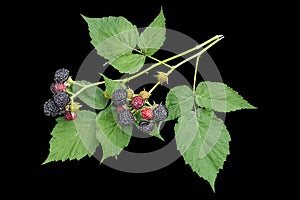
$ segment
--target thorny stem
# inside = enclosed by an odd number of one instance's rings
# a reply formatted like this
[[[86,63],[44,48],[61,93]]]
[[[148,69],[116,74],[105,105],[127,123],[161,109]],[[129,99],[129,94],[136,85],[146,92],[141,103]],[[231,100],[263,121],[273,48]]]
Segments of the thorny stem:
[[[151,56],[146,56],[148,57],[158,62],[152,65],[148,68],[136,74],[126,78],[122,79],[115,80],[113,81],[125,83],[130,81],[140,76],[161,65],[164,65],[171,69],[165,74],[168,76],[175,70],[180,66],[191,60],[197,57],[195,72],[194,76],[194,80],[193,91],[195,90],[196,78],[196,74],[197,72],[199,59],[201,55],[205,52],[211,47],[225,37],[222,35],[217,35],[199,45],[195,46],[195,47],[176,55],[161,61]],[[73,84],[75,84],[81,87],[83,87],[71,96],[71,100],[73,100],[82,92],[87,89],[91,87],[100,85],[106,83],[103,81],[94,83],[86,85],[84,85],[73,80]],[[166,63],[170,61],[183,56],[199,49],[205,46],[207,46],[204,48],[199,52],[180,62],[176,65],[172,66]],[[150,89],[149,93],[151,94],[160,84],[160,82],[158,82]],[[142,54],[142,52],[138,50],[134,50],[136,51]]]

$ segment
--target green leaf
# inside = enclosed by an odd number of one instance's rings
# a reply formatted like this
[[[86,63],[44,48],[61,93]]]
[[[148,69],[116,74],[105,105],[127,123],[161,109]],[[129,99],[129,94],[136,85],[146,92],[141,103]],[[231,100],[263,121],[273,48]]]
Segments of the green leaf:
[[[93,155],[96,149],[99,144],[95,136],[95,132],[96,128],[95,124],[96,114],[92,112],[83,110],[77,112],[77,118],[72,121],[65,120],[63,117],[57,118],[57,123],[52,132],[51,133],[52,137],[50,141],[50,150],[49,154],[47,158],[43,163],[44,164],[54,161],[61,161],[77,159],[78,160],[84,157]]]
[[[218,173],[220,169],[222,169],[224,163],[229,152],[229,148],[230,136],[222,120],[216,117],[213,112],[205,109],[199,108],[196,112],[192,111],[189,112],[179,118],[177,123],[174,128],[175,130],[175,137],[177,145],[177,148],[182,155],[186,163],[190,165],[193,171],[197,173],[201,177],[208,181],[214,191],[214,183]]]
[[[159,14],[149,26],[141,33],[139,38],[138,41],[138,45],[141,50],[147,55],[149,56],[153,55],[156,51],[158,51],[163,44],[166,38],[165,18],[163,13],[163,9],[162,8]]]
[[[121,73],[125,73],[132,74],[138,72],[143,66],[145,62],[146,57],[143,55],[128,53],[129,54],[125,54],[112,61],[111,65],[115,68]]]
[[[160,132],[159,127],[156,123],[155,126],[154,130],[149,133],[149,135],[156,137],[163,141],[164,141],[164,139],[160,134]]]
[[[183,113],[188,112],[191,110],[194,104],[194,98],[192,90],[187,86],[185,85],[181,86],[178,86],[171,89],[168,93],[166,99],[166,106],[168,110],[168,118],[165,120],[172,120],[177,118],[183,114]]]
[[[109,60],[110,63],[121,56],[130,52],[135,48],[137,43],[138,33],[137,28],[133,24],[123,17],[115,17],[109,16],[111,17],[95,18],[90,18],[82,16],[87,23],[88,24],[89,32],[91,38],[91,42],[96,49],[98,54]]]
[[[108,102],[108,99],[105,98],[103,94],[103,90],[100,88],[96,86],[95,86],[88,88],[81,92],[77,97],[86,104],[90,107],[96,109],[104,109],[106,106]],[[77,85],[73,85],[72,88],[73,93],[74,93],[78,92],[81,88],[81,87]],[[76,81],[76,82],[87,85],[87,84],[91,84],[90,82],[84,81]]]
[[[102,147],[103,152],[103,156],[101,162],[107,158],[113,156],[117,157],[125,147],[129,144],[132,133],[133,126],[125,126],[123,127],[118,124],[116,120],[116,114],[117,112],[115,108],[109,107],[108,108],[100,112],[97,117],[96,124],[97,125],[96,136],[97,139],[100,143]]]
[[[100,74],[104,77],[105,87],[106,85],[106,90],[110,97],[111,95],[112,97],[112,94],[115,90],[120,89],[126,89],[126,86],[123,84],[119,82],[117,82],[113,80],[108,78],[103,74]]]
[[[196,101],[199,106],[214,110],[220,112],[228,112],[243,109],[253,109],[257,108],[255,107],[250,104],[241,96],[235,91],[223,83],[215,82],[210,82],[206,81],[208,82],[203,82],[199,83],[196,89],[196,95],[197,93]]]

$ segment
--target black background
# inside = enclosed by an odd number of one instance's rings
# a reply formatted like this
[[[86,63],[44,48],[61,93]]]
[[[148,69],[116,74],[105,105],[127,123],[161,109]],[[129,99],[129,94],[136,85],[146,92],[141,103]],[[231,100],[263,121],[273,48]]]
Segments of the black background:
[[[19,73],[31,72],[22,78],[33,88],[37,97],[28,101],[27,95],[32,95],[25,89],[24,102],[30,102],[30,111],[26,110],[27,115],[31,115],[26,120],[26,130],[18,131],[18,140],[16,144],[21,143],[15,157],[9,156],[11,160],[19,164],[7,165],[11,169],[15,169],[9,175],[8,185],[14,188],[27,188],[23,194],[40,197],[64,195],[68,196],[75,195],[95,196],[101,198],[106,194],[110,198],[118,197],[123,198],[166,197],[182,195],[188,198],[193,197],[207,199],[220,199],[236,197],[243,199],[247,197],[258,197],[271,191],[265,187],[275,182],[280,177],[269,172],[272,167],[270,163],[274,158],[267,141],[271,133],[267,130],[275,121],[264,121],[268,108],[266,97],[273,95],[272,91],[267,89],[271,83],[266,81],[266,74],[263,68],[267,63],[263,52],[264,47],[258,48],[257,43],[261,42],[261,37],[268,34],[268,29],[275,22],[275,18],[264,17],[265,7],[258,4],[250,3],[242,5],[223,3],[200,3],[196,5],[191,1],[183,1],[178,3],[170,1],[141,1],[137,2],[127,1],[118,2],[113,1],[93,3],[86,1],[80,3],[63,5],[58,3],[46,2],[33,8],[23,9],[21,22],[23,34],[27,39],[21,43],[25,48],[21,51],[31,51],[25,58],[28,63],[27,68],[20,69]],[[214,193],[207,182],[196,175],[180,158],[170,165],[160,170],[149,173],[139,174],[120,172],[100,164],[95,158],[85,158],[79,161],[69,161],[52,163],[41,165],[48,155],[49,147],[50,133],[55,124],[55,120],[44,116],[41,105],[51,96],[49,89],[55,70],[64,67],[70,70],[71,74],[75,74],[84,59],[93,48],[90,42],[87,26],[80,14],[90,17],[123,16],[139,27],[147,26],[157,15],[161,6],[163,6],[167,28],[176,30],[191,37],[200,43],[217,34],[223,34],[226,38],[217,45],[209,50],[209,55],[213,58],[219,69],[225,83],[237,91],[252,104],[259,108],[255,110],[243,110],[228,114],[225,123],[231,135],[230,152],[223,169],[219,172],[215,184],[216,192]],[[164,144],[157,140],[141,141],[143,145],[135,144],[138,140],[130,142],[130,149],[140,151]],[[173,132],[167,132],[171,127],[161,134],[170,140]],[[273,193],[281,191],[272,189]],[[264,45],[268,45],[269,41],[265,41]]]

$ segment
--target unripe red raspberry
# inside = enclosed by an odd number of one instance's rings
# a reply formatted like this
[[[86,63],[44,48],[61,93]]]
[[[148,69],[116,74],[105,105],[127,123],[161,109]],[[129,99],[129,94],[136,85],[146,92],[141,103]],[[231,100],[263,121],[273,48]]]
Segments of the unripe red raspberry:
[[[144,108],[141,112],[141,114],[142,118],[147,120],[151,120],[153,116],[153,112],[152,112],[151,108]]]
[[[145,102],[141,96],[137,96],[133,97],[133,98],[131,102],[131,105],[133,108],[138,110],[143,107],[143,106]]]
[[[65,119],[70,121],[76,119],[77,116],[75,112],[67,111],[66,113],[65,111],[64,117]]]

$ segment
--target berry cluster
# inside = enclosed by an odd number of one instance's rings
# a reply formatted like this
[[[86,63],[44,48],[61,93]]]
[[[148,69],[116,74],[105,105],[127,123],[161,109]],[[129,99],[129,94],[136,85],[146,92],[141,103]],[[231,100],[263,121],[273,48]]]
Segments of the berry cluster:
[[[117,107],[118,113],[118,123],[122,126],[127,126],[132,124],[137,123],[140,130],[145,133],[149,133],[154,130],[155,126],[155,122],[160,122],[166,119],[168,115],[168,112],[164,104],[157,104],[151,105],[148,100],[150,96],[149,92],[143,90],[138,94],[134,94],[133,90],[129,88],[128,90],[123,89],[119,89],[114,91],[112,95],[112,105]]]
[[[75,114],[76,108],[80,107],[76,104],[72,105],[69,104],[71,100],[68,93],[67,92],[67,86],[68,88],[67,80],[69,77],[69,70],[62,68],[56,71],[54,75],[54,83],[51,84],[50,89],[53,94],[53,98],[50,99],[46,101],[43,105],[44,110],[44,114],[47,116],[55,117],[59,115],[64,115],[65,120],[74,120],[76,117],[76,112]]]

